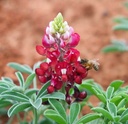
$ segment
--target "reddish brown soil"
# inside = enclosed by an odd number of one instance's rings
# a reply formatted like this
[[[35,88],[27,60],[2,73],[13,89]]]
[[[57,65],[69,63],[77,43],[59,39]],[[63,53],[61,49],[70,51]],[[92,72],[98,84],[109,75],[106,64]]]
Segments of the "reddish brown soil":
[[[77,47],[81,52],[81,57],[91,59],[98,58],[100,63],[100,70],[97,72],[93,71],[93,70],[89,72],[88,78],[92,78],[99,83],[105,88],[109,85],[110,82],[116,79],[121,79],[128,83],[128,53],[113,53],[105,54],[100,51],[106,45],[110,43],[111,39],[117,38],[122,39],[124,38],[128,40],[128,32],[120,32],[122,31],[114,32],[112,31],[112,27],[114,24],[112,20],[113,18],[121,15],[128,16],[128,9],[124,8],[123,4],[126,0],[37,0],[39,1],[33,0],[30,1],[26,0],[0,0],[0,67],[1,71],[0,72],[0,76],[7,76],[11,77],[15,79],[14,70],[6,66],[7,63],[13,61],[18,62],[24,64],[28,64],[32,66],[35,63],[44,58],[37,54],[34,47],[38,44],[41,44],[41,40],[44,33],[45,29],[49,22],[56,16],[58,12],[62,12],[65,19],[75,30],[75,31],[79,33],[81,37],[81,41]]]

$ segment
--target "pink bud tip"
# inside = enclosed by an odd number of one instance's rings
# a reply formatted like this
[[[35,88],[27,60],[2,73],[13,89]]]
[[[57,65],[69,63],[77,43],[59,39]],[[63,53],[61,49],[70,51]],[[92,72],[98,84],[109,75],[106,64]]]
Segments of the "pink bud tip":
[[[43,46],[47,48],[51,47],[51,44],[52,46],[55,42],[54,38],[50,35],[49,36],[45,35],[42,40],[42,42]]]
[[[70,39],[69,42],[70,47],[74,47],[78,45],[80,38],[80,37],[77,33],[73,33],[75,34],[72,34]]]

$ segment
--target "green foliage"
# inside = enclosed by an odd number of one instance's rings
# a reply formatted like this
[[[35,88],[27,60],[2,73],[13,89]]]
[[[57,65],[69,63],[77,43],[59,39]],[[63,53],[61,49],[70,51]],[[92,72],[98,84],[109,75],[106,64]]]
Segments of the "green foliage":
[[[100,124],[99,123],[100,120],[102,123],[102,120],[106,122],[104,123],[115,124],[122,124],[127,122],[127,106],[128,102],[127,95],[127,87],[121,87],[124,82],[125,81],[120,80],[116,80],[112,82],[111,82],[105,92],[102,87],[99,90],[99,86],[98,84],[93,82],[93,83],[88,84],[88,82],[85,83],[80,86],[84,87],[88,86],[88,90],[99,99],[101,103],[100,106],[96,107],[92,107],[92,109],[91,110],[97,113],[101,114],[101,118],[99,119],[97,119],[97,123],[95,121],[95,124]],[[90,121],[89,124],[91,123]]]
[[[72,103],[70,107],[70,111],[68,115],[66,117],[66,110],[65,110],[60,102],[56,100],[53,100],[49,99],[49,102],[53,109],[54,110],[50,109],[47,109],[44,113],[44,115],[48,118],[52,119],[59,124],[81,124],[89,122],[98,118],[100,118],[100,114],[95,114],[97,113],[91,114],[89,114],[84,116],[79,119],[79,117],[78,117],[80,113],[80,104],[78,103]]]
[[[10,117],[15,114],[22,111],[31,106],[30,103],[26,102],[21,102],[23,103],[17,103],[11,106],[9,110],[8,111],[8,116]]]
[[[111,43],[111,45],[109,45],[103,48],[102,51],[106,53],[113,52],[123,52],[128,51],[128,46],[127,42],[119,40],[112,40]]]
[[[67,123],[66,119],[67,119],[66,113],[64,108],[60,102],[54,99],[49,99],[49,102],[51,106],[52,106],[54,110],[49,109],[44,112],[44,115],[47,117],[52,119],[58,123],[62,124],[61,123],[67,124],[65,123]]]
[[[80,112],[80,105],[77,103],[73,103],[70,108],[69,120],[70,124],[75,123]]]
[[[2,77],[0,81],[0,108],[2,109],[5,107],[10,107],[7,112],[8,116],[12,118],[13,117],[17,114],[21,113],[19,112],[27,113],[32,110],[34,118],[31,123],[37,123],[42,124],[40,123],[57,124],[111,124],[127,124],[128,122],[127,120],[128,116],[128,94],[127,96],[128,86],[122,87],[124,81],[120,80],[116,80],[110,83],[110,84],[105,91],[102,87],[102,86],[95,82],[91,79],[85,80],[81,85],[77,85],[78,89],[81,91],[86,90],[88,95],[88,98],[84,100],[85,101],[79,103],[75,102],[68,106],[65,100],[65,96],[66,95],[61,92],[55,92],[51,94],[47,94],[47,88],[50,84],[50,82],[45,83],[39,90],[34,84],[36,80],[34,69],[39,65],[38,63],[34,65],[33,69],[30,69],[31,73],[28,74],[28,70],[26,70],[30,67],[14,63],[12,64],[11,62],[10,66],[16,69],[20,66],[21,66],[15,74],[17,78],[18,84],[16,84],[13,80],[8,77]],[[93,96],[93,95],[97,97],[98,98],[100,102],[99,106],[93,107],[93,104],[89,103],[88,101],[89,97]],[[85,104],[90,106],[93,112],[82,116],[81,112],[82,106],[86,105]],[[20,123],[28,123],[25,119],[22,120],[21,118]],[[24,78],[23,72],[29,75],[27,76],[29,77]],[[49,104],[47,105],[43,105],[42,102],[46,102]],[[39,119],[42,114],[44,119],[40,120]],[[74,93],[71,89],[70,94]],[[69,111],[67,114],[67,109],[69,109]]]
[[[47,108],[43,105],[42,104],[43,100],[47,101],[50,97],[51,101],[53,99],[58,99],[63,100],[65,99],[65,95],[63,93],[59,92],[55,92],[52,94],[48,94],[47,91],[47,87],[48,87],[50,83],[48,82],[43,85],[41,89],[39,89],[36,87],[32,86],[33,83],[37,83],[35,81],[35,76],[34,69],[39,65],[38,63],[34,65],[33,69],[26,65],[22,65],[17,63],[9,63],[8,65],[13,68],[19,70],[15,74],[17,78],[18,82],[18,84],[14,84],[16,83],[11,79],[7,77],[2,77],[0,81],[0,108],[7,107],[11,106],[8,111],[7,113],[9,117],[13,117],[14,115],[18,114],[22,111],[24,111],[24,113],[27,113],[28,111],[32,111],[34,116],[37,118],[33,120],[33,123],[38,123],[37,116],[39,116],[43,113],[42,112],[38,110],[40,110],[44,111]],[[28,76],[25,80],[22,72],[28,74]],[[65,115],[66,117],[66,114]]]
[[[13,68],[18,71],[25,73],[30,74],[33,72],[31,68],[27,65],[22,65],[14,62],[10,62],[9,64],[8,62],[8,66],[9,66]]]
[[[112,40],[110,45],[105,46],[102,50],[104,53],[115,52],[127,52],[128,50],[128,45],[127,41],[123,40]],[[113,30],[116,31],[120,30],[124,31],[128,31],[128,17],[118,17],[113,20],[116,24],[117,25],[113,26]],[[127,9],[128,7],[128,3],[125,3],[124,5]]]
[[[92,122],[94,119],[94,124],[97,118],[99,119],[101,116],[100,114],[94,113],[93,114],[91,113],[89,114],[88,114],[80,118],[76,124],[84,124],[88,122]]]

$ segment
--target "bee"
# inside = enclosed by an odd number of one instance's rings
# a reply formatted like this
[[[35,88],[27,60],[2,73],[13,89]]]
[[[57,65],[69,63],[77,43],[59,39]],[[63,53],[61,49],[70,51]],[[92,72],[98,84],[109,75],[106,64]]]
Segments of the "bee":
[[[80,63],[81,63],[83,67],[84,67],[88,70],[92,69],[92,68],[97,71],[99,70],[99,62],[98,64],[97,60],[93,60],[81,59]]]

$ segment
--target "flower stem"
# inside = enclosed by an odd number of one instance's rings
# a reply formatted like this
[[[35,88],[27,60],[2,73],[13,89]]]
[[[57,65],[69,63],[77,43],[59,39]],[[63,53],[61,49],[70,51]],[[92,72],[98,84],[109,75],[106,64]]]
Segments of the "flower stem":
[[[61,100],[63,101],[61,102],[65,110],[67,109],[66,101],[65,100]],[[65,94],[65,85],[63,85],[63,88],[62,86],[61,92]]]
[[[33,124],[37,124],[38,123],[38,119],[37,110],[36,108],[33,109],[34,117]]]
[[[36,77],[35,79],[34,77],[33,84],[33,86],[36,90],[37,86]]]

